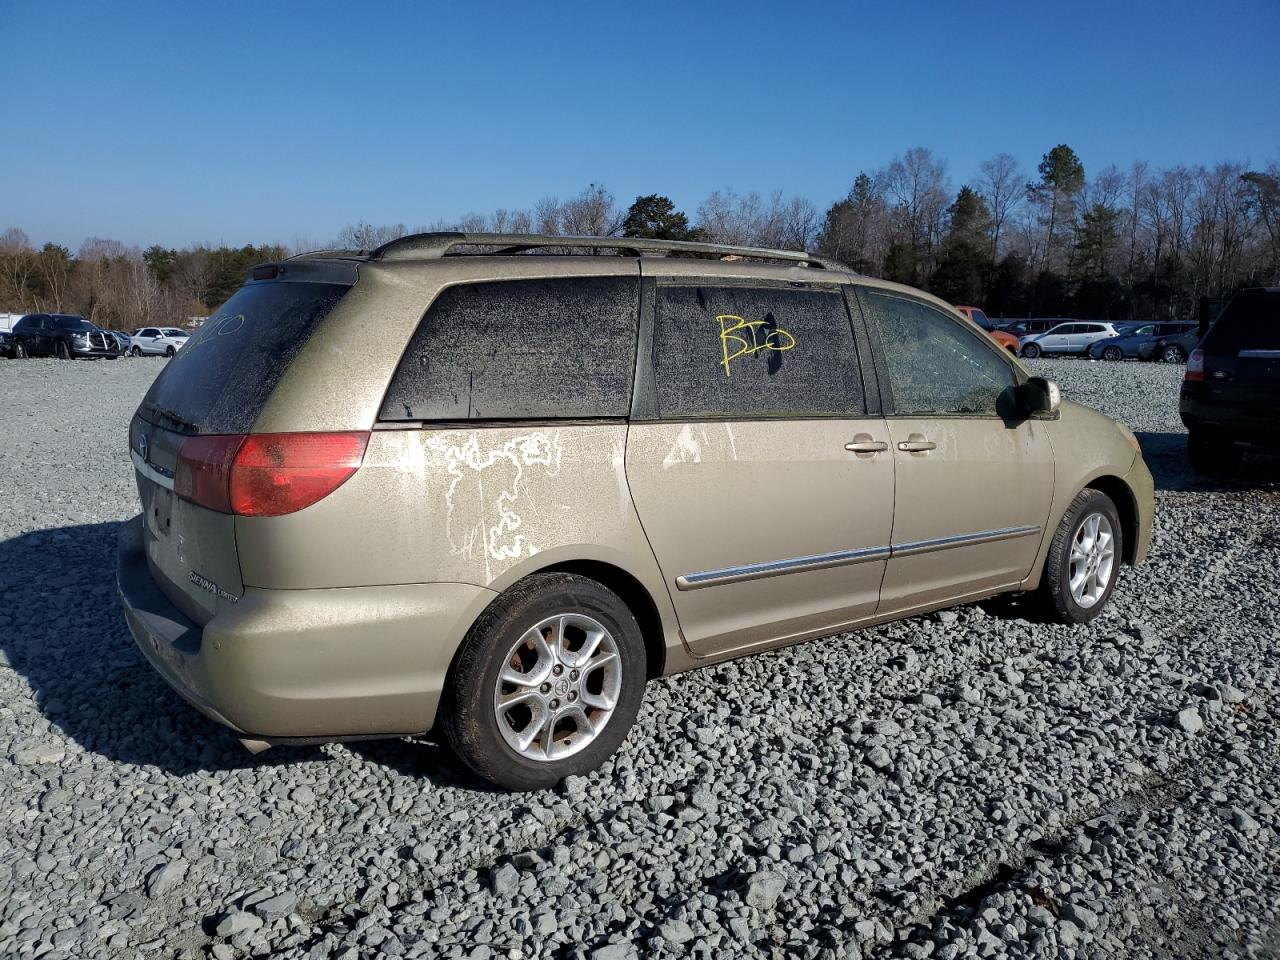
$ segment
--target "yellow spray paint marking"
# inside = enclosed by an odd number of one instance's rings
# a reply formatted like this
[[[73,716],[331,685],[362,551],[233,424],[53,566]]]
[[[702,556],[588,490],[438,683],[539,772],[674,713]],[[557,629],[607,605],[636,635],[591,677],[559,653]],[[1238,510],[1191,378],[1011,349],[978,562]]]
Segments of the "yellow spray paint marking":
[[[721,362],[727,376],[731,376],[730,365],[732,360],[745,355],[753,356],[763,350],[782,352],[792,349],[796,346],[796,340],[790,333],[775,325],[761,338],[759,328],[767,326],[766,320],[750,321],[735,315],[718,315],[723,358]],[[730,353],[731,342],[736,345],[735,351]]]

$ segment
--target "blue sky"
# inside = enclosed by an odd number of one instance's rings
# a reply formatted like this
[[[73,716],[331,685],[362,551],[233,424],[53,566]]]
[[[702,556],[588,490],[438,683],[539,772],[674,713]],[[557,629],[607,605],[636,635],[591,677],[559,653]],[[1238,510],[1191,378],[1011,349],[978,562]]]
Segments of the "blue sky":
[[[749,3],[100,3],[0,0],[0,228],[19,225],[39,244],[50,239],[76,248],[89,234],[138,243],[329,241],[349,221],[419,224],[472,211],[531,206],[542,195],[567,197],[592,181],[604,183],[624,205],[641,193],[664,192],[690,212],[712,189],[785,190],[826,205],[845,192],[857,171],[879,167],[910,146],[928,145],[946,160],[954,186],[972,178],[981,159],[1008,150],[1031,172],[1044,152],[1061,141],[1073,146],[1089,171],[1142,158],[1161,165],[1280,159],[1279,2],[1006,4],[904,3],[841,4]]]

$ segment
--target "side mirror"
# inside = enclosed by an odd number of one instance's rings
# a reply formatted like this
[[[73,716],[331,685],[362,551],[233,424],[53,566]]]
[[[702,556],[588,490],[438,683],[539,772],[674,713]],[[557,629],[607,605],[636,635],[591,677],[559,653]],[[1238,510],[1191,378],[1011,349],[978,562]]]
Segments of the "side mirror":
[[[1056,418],[1059,412],[1061,401],[1061,393],[1057,383],[1042,377],[1032,377],[1018,388],[1019,395],[1023,408],[1028,415],[1050,418]]]

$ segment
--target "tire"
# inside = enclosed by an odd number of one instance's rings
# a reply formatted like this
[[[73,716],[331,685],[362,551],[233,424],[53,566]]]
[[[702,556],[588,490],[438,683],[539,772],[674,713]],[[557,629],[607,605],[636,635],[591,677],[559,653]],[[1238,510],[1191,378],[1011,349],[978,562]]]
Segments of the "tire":
[[[131,351],[131,355],[135,358],[138,358],[142,356],[142,352],[139,346],[133,346]]]
[[[1123,353],[1120,348],[1113,346],[1107,346],[1102,352],[1101,356],[1103,360],[1112,361],[1119,361],[1123,359]]]
[[[1036,344],[1033,343],[1023,346],[1021,352],[1022,357],[1029,359],[1035,359],[1041,356],[1041,348]]]
[[[1163,362],[1177,364],[1181,364],[1186,362],[1186,353],[1178,344],[1167,344],[1161,351],[1161,358]]]
[[[166,347],[165,354],[166,357],[173,357],[176,353],[176,349],[171,345]]]
[[[13,355],[15,359],[19,360],[28,358],[28,353],[24,344],[20,342],[17,342],[14,347]]]
[[[600,766],[621,745],[640,708],[647,676],[646,651],[641,631],[632,613],[616,594],[594,580],[564,573],[542,573],[520,580],[491,604],[469,631],[450,671],[441,706],[441,724],[446,741],[462,761],[479,776],[508,789],[522,791],[549,788],[570,775],[584,774]],[[596,663],[612,649],[617,659],[579,673],[572,669],[574,653],[582,653],[596,627],[603,631],[586,663]],[[537,675],[548,671],[540,685],[503,681],[502,676]],[[602,725],[584,739],[584,725],[569,718],[575,713]],[[546,639],[558,630],[566,642],[554,645],[563,653],[557,657]],[[501,714],[496,701],[502,696],[520,698]],[[607,703],[612,691],[613,708],[607,712],[591,700]],[[549,729],[539,718],[558,716]]]
[[[1040,588],[1046,611],[1053,619],[1070,624],[1084,624],[1099,615],[1109,600],[1118,578],[1123,556],[1123,530],[1114,502],[1101,491],[1086,488],[1074,498],[1059,524],[1051,543]],[[1073,589],[1073,580],[1078,578],[1078,586]]]
[[[1188,433],[1187,447],[1188,459],[1193,471],[1202,476],[1213,478],[1228,478],[1236,473],[1243,458],[1243,450],[1232,442],[1208,435],[1202,429]]]
[[[58,341],[55,350],[56,355],[59,360],[70,360],[71,358],[70,350],[65,341]]]

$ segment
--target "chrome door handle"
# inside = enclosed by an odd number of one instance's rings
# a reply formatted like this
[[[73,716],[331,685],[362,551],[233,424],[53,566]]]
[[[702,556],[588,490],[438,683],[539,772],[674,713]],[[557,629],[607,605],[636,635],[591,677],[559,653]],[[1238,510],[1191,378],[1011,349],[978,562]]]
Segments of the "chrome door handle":
[[[845,449],[850,452],[861,454],[872,454],[888,450],[888,443],[883,441],[876,441],[868,434],[857,434],[852,442],[845,444]]]
[[[919,452],[925,452],[936,449],[936,443],[928,440],[921,434],[911,434],[908,439],[897,444],[897,448],[901,451],[914,453]]]

